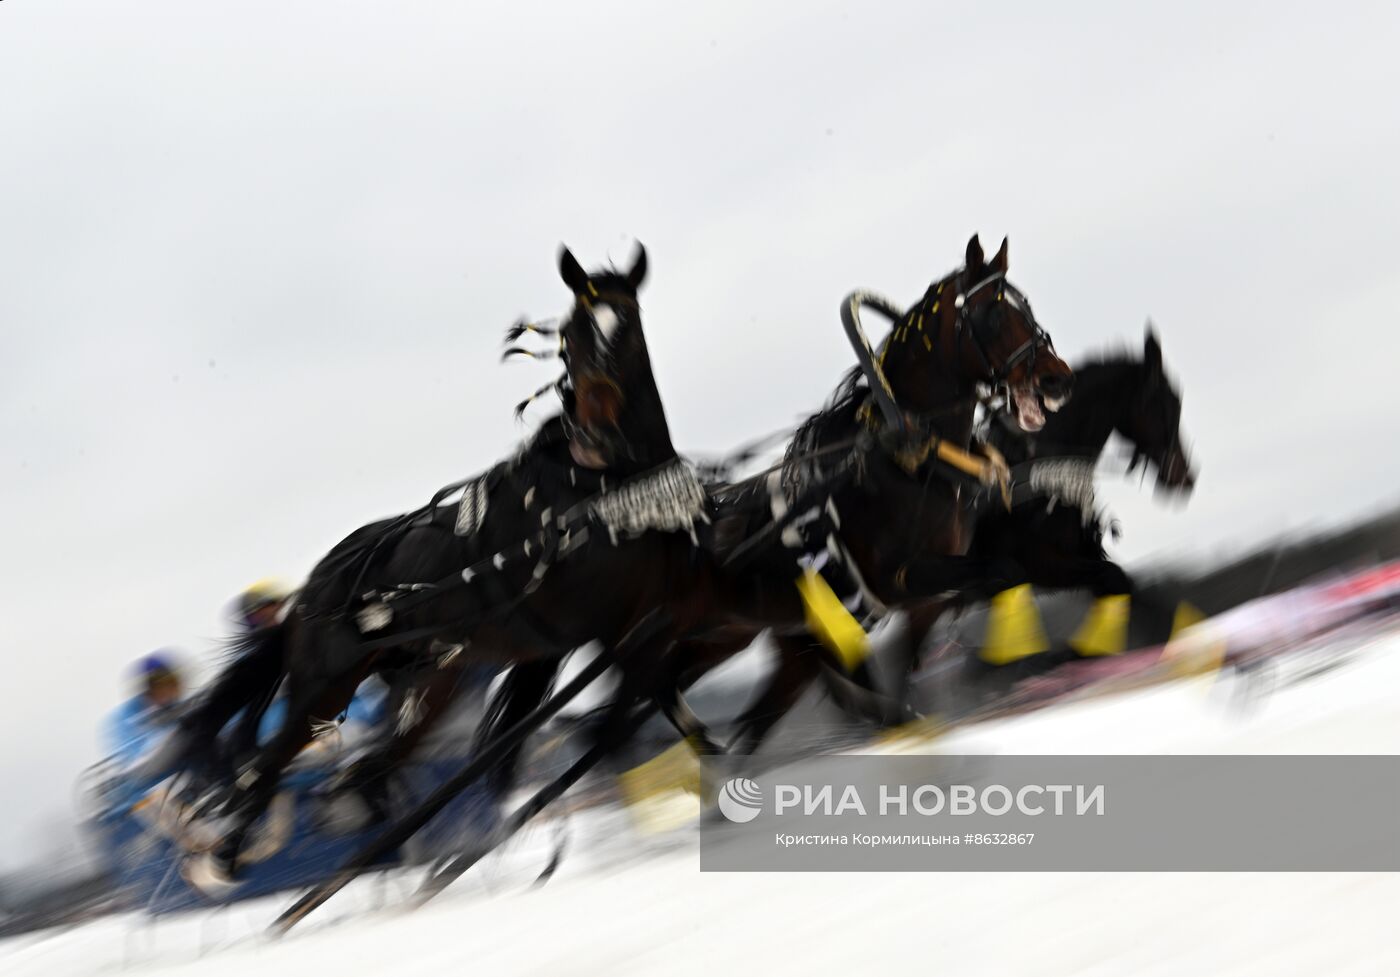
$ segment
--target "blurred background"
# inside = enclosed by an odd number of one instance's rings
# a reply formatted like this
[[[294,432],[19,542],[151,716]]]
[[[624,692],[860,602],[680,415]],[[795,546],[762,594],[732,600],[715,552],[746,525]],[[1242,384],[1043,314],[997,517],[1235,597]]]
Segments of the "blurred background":
[[[1399,11],[1393,4],[1179,3],[1150,10],[1114,4],[809,3],[800,5],[485,4],[253,2],[227,6],[10,0],[0,17],[0,506],[7,515],[0,582],[6,631],[0,701],[0,876],[70,855],[76,845],[73,789],[80,770],[99,757],[98,726],[129,690],[131,663],[156,648],[174,648],[196,685],[229,627],[228,602],[250,581],[270,575],[294,581],[353,526],[422,504],[438,486],[488,467],[529,431],[512,418],[512,404],[553,375],[547,365],[496,364],[501,331],[521,315],[553,316],[569,302],[554,265],[561,241],[589,268],[627,259],[639,239],[652,260],[642,303],[652,360],[678,449],[714,457],[816,410],[853,360],[835,311],[849,289],[868,286],[907,304],[960,262],[968,235],[1010,240],[1010,273],[1069,362],[1119,346],[1137,350],[1150,317],[1185,405],[1181,422],[1201,475],[1189,505],[1161,505],[1112,449],[1101,466],[1100,496],[1124,528],[1110,553],[1146,580],[1171,582],[1204,612],[1396,557],[1400,413],[1394,366],[1400,307],[1400,121],[1397,117]]]

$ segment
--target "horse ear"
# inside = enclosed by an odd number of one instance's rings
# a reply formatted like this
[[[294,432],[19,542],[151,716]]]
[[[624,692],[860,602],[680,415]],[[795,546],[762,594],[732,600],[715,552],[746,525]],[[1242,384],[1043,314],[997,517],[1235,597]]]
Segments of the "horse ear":
[[[965,267],[970,276],[977,277],[985,266],[985,256],[978,235],[974,234],[970,239],[967,245],[965,260]]]
[[[636,246],[635,256],[631,267],[626,276],[627,282],[635,292],[639,289],[647,274],[648,261],[646,250],[639,240]]]
[[[1150,374],[1161,374],[1163,370],[1163,360],[1161,347],[1154,327],[1149,319],[1145,331],[1144,354],[1144,363]]]
[[[567,247],[561,245],[559,260],[559,271],[562,279],[574,294],[579,294],[584,291],[588,283],[588,278],[587,274]]]
[[[1008,270],[1008,238],[1004,237],[1000,247],[998,251],[990,263],[989,268],[991,271],[1006,274]]]

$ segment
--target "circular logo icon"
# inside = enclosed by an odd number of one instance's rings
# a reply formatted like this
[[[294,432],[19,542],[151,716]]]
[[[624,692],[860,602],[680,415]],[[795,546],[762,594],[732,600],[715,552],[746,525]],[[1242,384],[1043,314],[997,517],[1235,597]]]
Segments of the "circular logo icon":
[[[762,791],[757,783],[750,779],[736,778],[725,783],[718,796],[718,806],[722,814],[729,820],[736,823],[747,823],[758,816],[762,807]]]

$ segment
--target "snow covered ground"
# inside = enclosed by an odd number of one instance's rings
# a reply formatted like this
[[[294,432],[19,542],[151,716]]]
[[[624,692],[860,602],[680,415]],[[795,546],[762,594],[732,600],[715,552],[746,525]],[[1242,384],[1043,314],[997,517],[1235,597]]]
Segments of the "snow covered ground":
[[[410,879],[366,880],[336,899],[284,941],[266,940],[261,927],[289,901],[282,898],[232,911],[141,925],[128,916],[0,944],[0,972],[7,975],[150,974],[256,977],[285,974],[398,975],[725,974],[858,975],[899,970],[944,975],[1261,975],[1400,975],[1400,937],[1393,919],[1400,906],[1400,876],[1383,874],[1095,874],[701,875],[692,831],[664,838],[636,836],[623,812],[603,811],[573,818],[573,851],[557,878],[539,891],[525,888],[538,861],[529,842],[414,914],[392,908],[410,888]],[[1250,705],[1233,680],[1194,680],[1118,697],[1097,699],[961,730],[930,745],[943,752],[1071,753],[1400,753],[1400,634],[1361,648],[1345,665],[1307,678],[1297,665],[1276,670],[1277,689]]]

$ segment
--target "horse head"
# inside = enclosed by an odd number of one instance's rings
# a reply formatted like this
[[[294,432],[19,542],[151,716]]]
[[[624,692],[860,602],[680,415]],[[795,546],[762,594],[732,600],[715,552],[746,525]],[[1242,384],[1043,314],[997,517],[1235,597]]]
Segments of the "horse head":
[[[922,299],[899,320],[881,352],[881,363],[898,401],[913,412],[933,414],[953,404],[967,402],[980,393],[1003,398],[1022,430],[1037,431],[1045,424],[1045,411],[1058,410],[1069,397],[1074,377],[1070,367],[1056,355],[1050,337],[1036,320],[1026,297],[1007,280],[1008,250],[1006,239],[990,262],[986,259],[976,234],[967,245],[965,266],[931,285]]]
[[[1149,323],[1146,331],[1143,360],[1136,367],[1133,396],[1126,399],[1115,426],[1119,433],[1134,443],[1134,453],[1129,471],[1145,459],[1157,468],[1157,485],[1163,489],[1188,493],[1194,488],[1196,475],[1181,437],[1180,422],[1182,398],[1165,371],[1161,347],[1155,332]]]
[[[667,423],[653,376],[640,315],[638,292],[647,272],[647,255],[639,242],[632,264],[625,272],[612,269],[587,273],[566,247],[560,249],[559,274],[574,296],[574,303],[560,325],[560,349],[567,368],[564,400],[571,423],[571,441],[576,461],[595,467],[645,469],[674,456]]]

